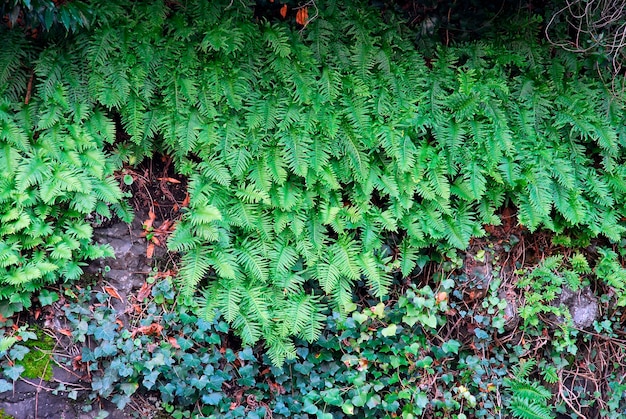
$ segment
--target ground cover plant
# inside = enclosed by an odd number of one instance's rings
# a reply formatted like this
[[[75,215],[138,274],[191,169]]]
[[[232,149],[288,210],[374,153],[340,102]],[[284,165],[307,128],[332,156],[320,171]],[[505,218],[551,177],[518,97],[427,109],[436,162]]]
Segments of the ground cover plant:
[[[131,217],[114,171],[160,152],[169,154],[178,173],[189,180],[186,210],[168,241],[169,249],[182,255],[175,282],[182,295],[178,303],[209,324],[222,318],[246,348],[261,344],[275,369],[302,356],[302,347],[352,328],[385,326],[367,350],[377,355],[402,328],[422,328],[428,334],[448,323],[437,308],[448,299],[430,293],[419,306],[397,307],[388,300],[390,291],[425,292],[443,286],[446,295],[454,291],[442,277],[412,289],[399,286],[432,260],[442,257],[453,266],[458,253],[501,222],[502,208],[513,208],[517,222],[528,230],[546,229],[556,233],[555,242],[582,243],[599,237],[604,249],[596,270],[606,272],[608,285],[618,297],[624,290],[617,252],[608,248],[623,240],[625,209],[624,100],[596,76],[607,69],[610,61],[600,55],[584,58],[542,41],[540,16],[519,13],[506,28],[493,26],[491,38],[437,47],[425,54],[414,47],[415,33],[389,10],[358,2],[328,2],[321,7],[296,8],[295,22],[266,19],[241,2],[114,2],[93,3],[95,15],[76,15],[75,31],[63,35],[23,33],[0,26],[8,47],[0,51],[0,221],[0,295],[10,303],[5,315],[30,304],[34,294],[50,283],[79,278],[83,261],[108,255],[107,248],[91,244],[92,229],[99,217]],[[537,328],[548,314],[567,318],[567,310],[550,305],[566,284],[575,290],[588,283],[592,265],[583,255],[567,259],[557,255],[519,283],[528,294],[521,311],[524,327]],[[533,367],[543,365],[519,359],[517,378],[502,380],[513,363],[509,358],[493,386],[514,389],[531,388],[536,392],[504,402],[519,417],[549,416],[547,382],[536,382]],[[432,363],[459,356],[460,347],[482,346],[503,327],[497,313],[500,296],[492,289],[491,315],[478,314],[490,332],[477,328],[478,343],[451,339],[433,347],[432,339],[418,342],[433,351]],[[440,392],[455,395],[431,406],[445,415],[489,397],[489,390],[452,375]],[[374,398],[368,391],[350,398],[353,408],[386,409],[417,415],[404,406],[420,406],[426,399],[403,402]],[[121,377],[134,376],[118,400],[135,392],[141,382],[153,389],[162,366],[150,364],[153,369],[125,370]],[[575,352],[579,332],[563,325],[555,351]],[[93,388],[103,397],[111,396],[118,373],[106,365],[105,383]],[[390,319],[365,315],[355,296],[370,306],[390,310]],[[164,386],[160,394],[186,407],[184,395]],[[362,368],[374,358],[345,358],[346,367]],[[620,314],[612,313],[597,333],[609,333]],[[313,396],[308,414],[328,414]],[[109,345],[93,360],[114,357],[118,350]],[[496,400],[483,414],[497,413],[504,403]],[[480,357],[454,361],[463,368]],[[393,315],[393,311],[409,308],[417,314]],[[346,398],[332,398],[350,411]],[[605,301],[624,303],[607,292]],[[414,343],[396,342],[404,352]],[[43,289],[43,303],[52,298]],[[101,322],[111,313],[99,313]]]
[[[242,345],[222,317],[209,322],[194,314],[193,307],[181,306],[172,278],[157,271],[131,300],[133,309],[127,327],[119,327],[120,313],[113,308],[114,293],[86,284],[77,291],[70,286],[59,290],[61,305],[43,307],[46,316],[61,318],[61,327],[72,334],[57,345],[80,345],[79,355],[58,360],[77,371],[91,387],[90,400],[107,397],[122,408],[134,397],[152,391],[159,399],[158,408],[172,417],[407,417],[497,417],[554,418],[577,411],[585,417],[621,417],[626,411],[623,394],[626,386],[620,379],[626,367],[619,323],[623,307],[614,288],[615,278],[624,278],[626,270],[616,263],[621,257],[609,249],[598,249],[599,258],[589,263],[588,280],[597,290],[603,314],[593,321],[593,335],[579,333],[568,320],[555,325],[552,317],[534,314],[534,320],[511,328],[506,309],[511,303],[500,291],[518,275],[521,288],[525,279],[548,275],[546,268],[566,277],[572,266],[583,267],[579,254],[558,265],[530,260],[517,272],[501,273],[508,263],[498,258],[512,259],[524,244],[532,248],[542,243],[521,235],[522,239],[489,237],[497,246],[470,255],[478,263],[491,254],[494,272],[485,289],[476,286],[484,279],[469,276],[469,262],[431,266],[437,273],[417,276],[382,303],[368,297],[346,318],[337,313],[330,314],[320,338],[314,344],[296,340],[298,358],[276,367],[261,346],[253,347]],[[2,366],[8,376],[17,377],[10,361],[24,356],[25,348],[17,343]],[[532,294],[523,294],[526,307],[546,307],[531,300]],[[139,415],[154,413],[154,404],[148,410],[135,400]],[[76,399],[78,392],[72,387],[58,387]],[[560,249],[552,244],[542,257]]]

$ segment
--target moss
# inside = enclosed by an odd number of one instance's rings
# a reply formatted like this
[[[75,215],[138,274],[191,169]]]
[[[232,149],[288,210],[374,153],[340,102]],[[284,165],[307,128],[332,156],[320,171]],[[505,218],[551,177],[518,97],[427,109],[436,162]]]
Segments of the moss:
[[[16,419],[13,416],[6,414],[4,410],[2,409],[0,409],[0,419]]]
[[[53,367],[54,363],[52,357],[52,351],[55,345],[54,339],[48,335],[40,328],[32,325],[31,330],[37,335],[37,339],[24,342],[23,345],[29,348],[30,350],[21,361],[16,364],[22,365],[25,369],[21,376],[26,378],[37,379],[43,378],[46,381],[51,381],[53,374]]]

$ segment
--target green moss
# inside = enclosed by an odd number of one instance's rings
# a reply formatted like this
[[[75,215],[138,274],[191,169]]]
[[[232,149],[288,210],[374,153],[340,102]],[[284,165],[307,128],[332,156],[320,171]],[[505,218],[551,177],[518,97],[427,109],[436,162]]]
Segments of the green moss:
[[[3,409],[0,409],[0,419],[15,419],[14,417],[5,413]]]
[[[16,363],[26,368],[22,374],[24,378],[38,379],[42,378],[46,381],[51,381],[53,374],[53,367],[54,363],[52,357],[52,351],[55,345],[54,339],[48,335],[40,328],[36,326],[32,326],[32,331],[37,335],[37,339],[24,342],[23,345],[29,348],[30,350],[21,361]]]

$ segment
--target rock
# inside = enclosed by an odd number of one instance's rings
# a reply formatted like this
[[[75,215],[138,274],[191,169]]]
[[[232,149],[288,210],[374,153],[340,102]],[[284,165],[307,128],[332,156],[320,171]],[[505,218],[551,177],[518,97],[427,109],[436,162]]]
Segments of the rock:
[[[474,255],[473,251],[477,249],[473,249],[466,254],[464,264],[464,270],[472,290],[478,294],[477,297],[484,298],[487,294],[491,280],[493,279],[493,274],[492,253],[487,249],[478,249]]]
[[[584,329],[592,326],[594,321],[598,318],[599,311],[597,298],[589,286],[587,286],[577,291],[573,291],[567,287],[563,288],[557,304],[561,304],[567,307],[571,315],[574,326],[580,329]]]
[[[116,257],[92,261],[85,270],[86,273],[102,276],[107,285],[115,288],[123,301],[114,301],[114,308],[120,313],[124,313],[126,308],[129,296],[143,285],[152,268],[153,260],[146,257],[147,240],[140,236],[142,231],[141,220],[146,218],[144,214],[137,214],[133,223],[129,225],[123,222],[119,222],[105,228],[94,229],[93,240],[98,244],[108,244],[112,247]],[[154,258],[162,257],[166,252],[163,248],[156,247]]]
[[[0,408],[6,414],[18,419],[92,419],[98,417],[101,410],[106,410],[108,414],[107,418],[114,419],[131,418],[130,414],[116,409],[109,401],[102,404],[94,403],[90,412],[84,412],[82,407],[89,404],[81,400],[86,398],[86,393],[79,394],[78,402],[67,398],[67,392],[52,393],[43,389],[38,390],[39,380],[31,380],[35,385],[19,380],[15,383],[13,392],[0,393]],[[57,380],[67,379],[71,382],[77,381],[60,368],[55,368],[54,375]],[[57,387],[55,383],[44,382],[40,383],[43,388]]]
[[[507,331],[512,331],[516,329],[520,321],[518,302],[519,298],[515,292],[512,286],[506,286],[508,287],[503,287],[498,290],[498,295],[500,299],[506,301],[506,307],[502,311],[505,320],[505,324],[504,329]]]

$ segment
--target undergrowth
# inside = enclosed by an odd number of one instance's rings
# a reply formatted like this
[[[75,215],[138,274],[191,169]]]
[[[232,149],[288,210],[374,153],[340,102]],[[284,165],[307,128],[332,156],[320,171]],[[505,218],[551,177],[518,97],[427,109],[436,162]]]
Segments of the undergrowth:
[[[610,378],[611,392],[574,370],[577,361],[593,359],[597,351],[623,353],[619,330],[626,282],[620,260],[625,220],[624,103],[595,76],[605,70],[602,57],[584,59],[540,41],[541,17],[523,14],[493,29],[493,38],[438,48],[427,57],[414,48],[415,35],[393,15],[358,1],[325,3],[311,19],[298,24],[254,19],[253,10],[241,1],[135,2],[120,0],[95,3],[88,30],[79,10],[63,25],[77,29],[63,37],[38,38],[0,26],[5,47],[0,52],[0,301],[5,316],[32,304],[34,294],[45,307],[54,301],[45,286],[79,279],[85,260],[112,255],[109,247],[92,244],[92,217],[132,217],[113,172],[157,152],[169,153],[179,174],[188,177],[189,202],[167,245],[182,256],[175,286],[165,281],[152,289],[162,304],[153,303],[134,330],[119,330],[112,322],[117,315],[107,304],[92,309],[71,305],[64,308],[75,340],[97,342],[96,348],[84,347],[76,366],[84,366],[95,395],[113,398],[121,406],[139,389],[158,389],[165,408],[180,417],[191,414],[262,415],[270,410],[288,416],[376,415],[487,417],[509,411],[518,417],[551,417],[556,411],[594,409],[618,416],[622,381]],[[516,221],[530,231],[551,230],[562,239],[572,232],[588,240],[602,236],[608,241],[593,253],[549,257],[532,272],[517,266],[522,338],[509,331],[503,311],[513,303],[499,294],[510,273],[469,292],[482,305],[468,305],[463,289],[470,281],[454,270],[455,254],[502,220],[497,212],[504,206],[516,208]],[[600,319],[583,326],[574,324],[572,310],[555,304],[564,294],[583,290],[603,305]],[[4,376],[15,381],[23,371],[17,363],[30,349],[16,340],[31,338],[26,329],[5,338]],[[448,256],[446,274],[396,293],[394,286],[411,280],[429,259]],[[619,378],[623,364],[619,361],[587,368]],[[222,346],[223,333],[232,332],[243,342],[240,351]],[[591,327],[607,340],[599,342],[580,330]],[[175,299],[179,288],[178,312],[167,308]]]
[[[238,344],[225,320],[216,318],[209,322],[194,314],[193,307],[185,306],[170,277],[149,280],[137,297],[130,297],[128,327],[120,328],[119,313],[112,308],[113,295],[93,289],[66,290],[61,327],[71,332],[71,340],[61,344],[82,346],[79,356],[57,360],[76,370],[91,387],[90,400],[109,398],[122,409],[137,395],[155,391],[159,398],[158,409],[175,418],[192,417],[352,417],[539,418],[551,418],[576,411],[583,415],[619,418],[626,413],[626,385],[620,379],[626,371],[622,341],[613,333],[619,328],[621,309],[611,277],[623,277],[626,270],[613,263],[621,259],[611,249],[597,249],[604,257],[588,261],[588,282],[598,291],[598,307],[602,314],[593,321],[594,334],[576,333],[576,328],[565,317],[557,321],[539,311],[533,315],[538,321],[521,322],[512,327],[506,307],[532,297],[527,290],[513,301],[502,296],[503,283],[514,277],[500,271],[502,253],[488,249],[494,257],[492,277],[480,297],[472,299],[460,291],[467,283],[465,265],[441,265],[425,285],[405,284],[397,297],[378,303],[374,300],[366,301],[346,317],[332,312],[319,339],[313,343],[296,340],[297,358],[276,367],[261,346],[252,347]],[[543,264],[532,262],[516,273],[521,280],[546,271]],[[560,344],[560,330],[567,330],[578,352]],[[569,264],[584,264],[578,253],[554,273],[566,275]],[[5,363],[5,375],[12,376],[17,368]],[[12,349],[8,359],[21,355],[22,350]],[[617,351],[610,361],[607,344]],[[561,306],[561,314],[573,308]],[[72,391],[62,386],[56,391]]]
[[[519,222],[532,230],[542,227],[558,232],[574,227],[591,236],[604,235],[617,242],[622,237],[626,170],[623,164],[624,105],[589,71],[594,63],[543,44],[536,35],[541,23],[537,16],[519,14],[508,29],[497,27],[493,39],[438,48],[432,56],[424,57],[413,47],[411,31],[392,15],[358,2],[328,2],[300,31],[285,22],[253,20],[252,9],[239,2],[136,3],[122,0],[103,4],[89,29],[41,45],[0,27],[9,41],[0,58],[0,134],[2,139],[0,203],[5,203],[0,231],[2,296],[27,306],[32,292],[53,281],[78,277],[81,259],[105,256],[106,250],[90,244],[91,228],[83,219],[94,211],[108,217],[112,208],[124,215],[119,186],[110,176],[123,160],[136,162],[158,150],[171,154],[178,172],[189,177],[189,207],[167,244],[183,256],[177,282],[188,298],[200,291],[200,311],[209,321],[218,311],[248,345],[263,341],[276,365],[296,355],[293,337],[314,342],[324,328],[326,309],[350,312],[355,284],[363,278],[372,297],[385,297],[395,275],[406,277],[432,249],[466,248],[471,238],[484,235],[483,226],[500,223],[495,211],[508,201],[517,206]]]

